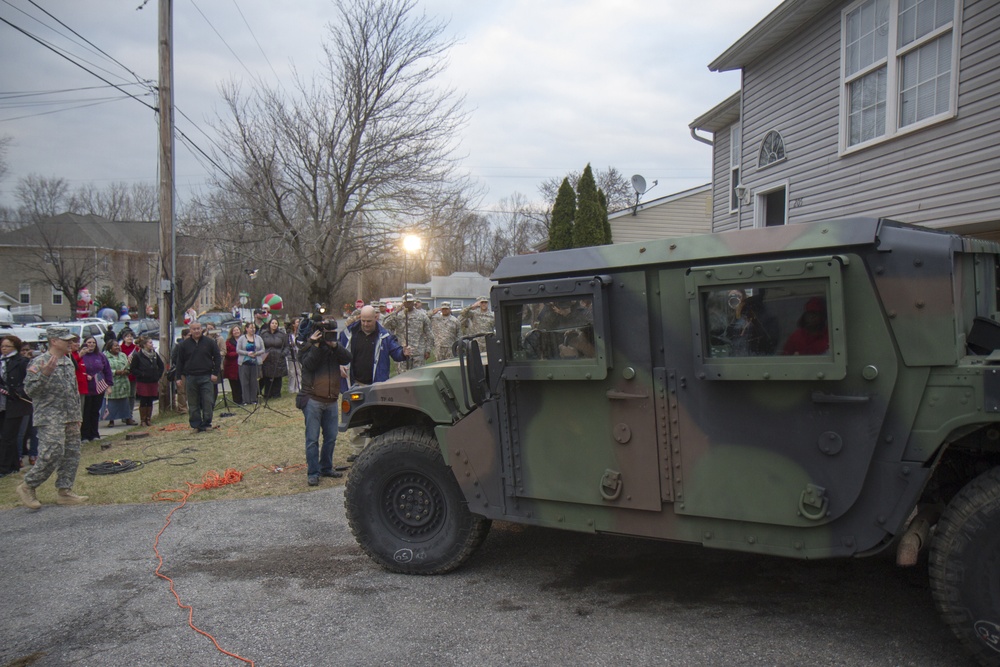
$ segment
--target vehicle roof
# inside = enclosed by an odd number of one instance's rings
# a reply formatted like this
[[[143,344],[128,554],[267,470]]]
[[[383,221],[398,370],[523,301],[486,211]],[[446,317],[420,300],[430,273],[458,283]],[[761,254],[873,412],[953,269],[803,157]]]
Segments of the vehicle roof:
[[[15,336],[23,342],[38,342],[45,340],[44,335],[45,332],[37,328],[31,327],[5,327],[0,329],[0,336],[11,335]]]
[[[881,229],[886,226],[918,229],[928,233],[961,238],[953,234],[884,219],[859,217],[708,234],[548,252],[541,254],[511,256],[503,259],[490,278],[503,282],[543,276],[600,274],[623,267],[632,268],[669,263],[692,263],[708,261],[725,261],[735,258],[763,257],[795,251],[821,250],[827,248],[876,244]]]

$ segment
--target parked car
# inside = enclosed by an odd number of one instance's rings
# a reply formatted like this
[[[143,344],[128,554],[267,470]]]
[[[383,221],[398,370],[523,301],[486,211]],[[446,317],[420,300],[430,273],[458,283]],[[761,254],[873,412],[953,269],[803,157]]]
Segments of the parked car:
[[[15,326],[0,328],[0,335],[13,335],[20,339],[22,343],[26,343],[34,350],[38,352],[44,351],[47,347],[47,341],[45,337],[45,331],[34,327]]]
[[[26,313],[20,314],[13,314],[12,317],[14,325],[19,325],[23,326],[44,321],[44,319],[40,314]]]
[[[150,318],[146,318],[127,321],[118,321],[111,324],[111,327],[115,334],[116,338],[120,338],[122,331],[127,327],[132,330],[136,338],[142,335],[152,336],[155,339],[159,337],[160,327],[159,320]]]
[[[197,320],[204,325],[211,323],[219,330],[226,331],[235,325],[241,324],[239,318],[234,317],[232,313],[227,311],[210,311],[198,316]]]
[[[92,321],[81,321],[80,320],[67,322],[42,322],[28,325],[33,328],[46,329],[50,326],[60,326],[67,327],[82,340],[91,335],[99,340],[99,344],[103,345],[103,339],[107,329],[107,323],[102,320]]]

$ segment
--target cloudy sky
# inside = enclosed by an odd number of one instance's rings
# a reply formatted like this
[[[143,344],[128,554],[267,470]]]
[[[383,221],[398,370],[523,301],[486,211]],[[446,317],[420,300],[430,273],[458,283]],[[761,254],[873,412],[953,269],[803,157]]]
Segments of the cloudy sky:
[[[511,0],[416,0],[418,9],[448,22],[447,35],[456,39],[443,83],[463,94],[471,116],[458,149],[464,169],[486,189],[482,210],[516,191],[536,200],[538,183],[591,163],[595,168],[615,167],[627,176],[637,173],[660,184],[646,198],[666,195],[710,181],[710,148],[691,139],[687,124],[739,88],[739,73],[711,73],[706,65],[778,5],[778,0]],[[113,83],[136,82],[131,74],[95,50],[100,49],[143,79],[156,79],[157,0],[113,0],[0,0],[0,135],[13,138],[7,155],[10,173],[0,184],[0,204],[12,205],[17,180],[30,174],[65,178],[73,188],[90,183],[100,188],[114,181],[157,183],[157,134],[154,113],[20,31],[28,33]],[[175,92],[179,129],[210,153],[213,120],[220,111],[219,83],[233,79],[252,82],[252,74],[271,86],[288,79],[293,68],[308,78],[320,59],[327,26],[336,14],[331,0],[174,0]],[[206,188],[206,167],[179,142],[176,172],[179,198]],[[141,95],[139,85],[126,88]],[[140,98],[155,107],[153,97]]]

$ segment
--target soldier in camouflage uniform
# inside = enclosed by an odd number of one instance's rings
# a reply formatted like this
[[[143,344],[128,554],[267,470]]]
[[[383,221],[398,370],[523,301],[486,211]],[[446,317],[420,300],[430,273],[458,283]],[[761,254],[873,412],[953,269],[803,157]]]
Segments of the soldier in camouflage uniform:
[[[463,309],[459,317],[463,335],[472,335],[490,333],[494,332],[494,314],[489,311],[489,300],[487,296],[482,296],[477,299],[475,303]]]
[[[396,336],[403,347],[409,346],[413,351],[413,355],[405,361],[399,363],[399,372],[422,366],[434,348],[434,337],[431,327],[430,319],[426,311],[415,308],[415,300],[412,294],[408,293],[404,295],[403,308],[397,310],[384,319],[383,326]]]
[[[81,442],[80,438],[81,406],[74,364],[69,355],[70,341],[76,338],[67,327],[54,326],[47,329],[48,351],[35,359],[29,365],[25,381],[25,391],[32,399],[34,406],[33,420],[38,432],[39,452],[36,464],[25,475],[23,483],[17,487],[16,492],[23,505],[31,509],[39,509],[41,505],[34,490],[57,471],[56,486],[58,490],[57,503],[61,505],[76,505],[86,501],[87,497],[74,494],[72,490],[80,460]]]
[[[433,335],[435,342],[435,358],[439,361],[454,357],[453,346],[460,336],[460,324],[458,318],[451,314],[451,302],[442,302],[440,306],[431,313],[431,323]]]

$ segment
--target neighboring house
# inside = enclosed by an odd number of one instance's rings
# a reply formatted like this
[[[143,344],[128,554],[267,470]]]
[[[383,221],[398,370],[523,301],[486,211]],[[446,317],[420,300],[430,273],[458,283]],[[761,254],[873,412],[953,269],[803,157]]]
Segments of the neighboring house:
[[[613,244],[707,233],[711,231],[712,215],[712,188],[711,183],[698,187],[644,202],[640,202],[636,207],[610,214],[609,220],[611,227]]]
[[[0,290],[17,296],[17,304],[25,306],[40,306],[44,320],[71,320],[73,305],[60,290],[53,286],[53,278],[57,277],[56,262],[61,262],[63,275],[86,277],[91,296],[96,296],[106,287],[113,288],[120,300],[135,306],[137,301],[125,292],[125,281],[132,278],[142,287],[148,287],[148,303],[155,303],[159,295],[159,224],[155,222],[113,222],[99,216],[64,213],[44,221],[0,234]],[[204,262],[195,239],[177,235],[177,276],[189,280],[199,277]],[[206,285],[198,299],[212,293],[213,275],[209,271]]]
[[[407,283],[407,291],[413,293],[418,298],[427,303],[430,310],[437,308],[443,302],[448,301],[455,312],[471,304],[480,296],[488,296],[494,282],[476,272],[455,272],[447,276],[432,276],[429,283]]]
[[[742,90],[691,123],[692,136],[713,146],[713,232],[868,214],[1000,240],[1000,3],[995,0],[786,0],[708,66],[714,71],[742,70]],[[712,133],[710,141],[697,132]]]

